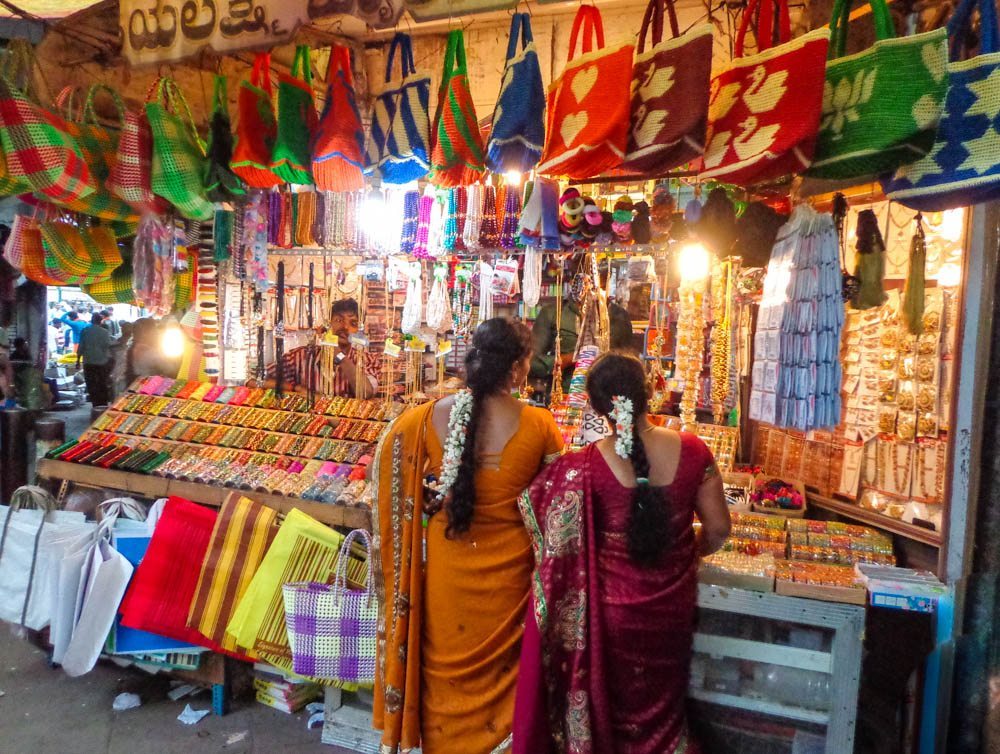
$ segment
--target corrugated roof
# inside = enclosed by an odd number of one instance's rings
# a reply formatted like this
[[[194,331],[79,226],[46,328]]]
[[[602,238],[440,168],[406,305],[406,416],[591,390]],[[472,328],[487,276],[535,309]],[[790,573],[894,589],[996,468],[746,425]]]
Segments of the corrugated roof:
[[[8,0],[14,5],[31,14],[45,18],[61,18],[97,4],[101,0]],[[0,5],[0,17],[17,17],[16,13]]]

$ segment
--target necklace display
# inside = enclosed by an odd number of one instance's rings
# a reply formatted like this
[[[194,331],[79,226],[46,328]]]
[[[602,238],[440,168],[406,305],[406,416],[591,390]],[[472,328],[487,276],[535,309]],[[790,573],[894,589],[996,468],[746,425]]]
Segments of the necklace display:
[[[726,399],[729,393],[730,381],[730,341],[732,329],[731,311],[733,292],[731,263],[727,260],[719,265],[719,277],[725,282],[714,287],[714,309],[716,322],[712,332],[711,361],[710,365],[711,383],[711,397],[714,417],[717,424],[723,423]]]
[[[677,331],[676,362],[676,373],[682,382],[683,390],[680,406],[682,429],[686,431],[694,431],[696,423],[696,411],[701,389],[701,374],[704,363],[704,296],[703,281],[688,283],[682,282],[680,289],[680,308]]]
[[[551,393],[551,405],[560,405],[563,401],[562,375],[561,352],[562,307],[563,297],[563,267],[562,260],[559,260],[556,283],[555,312],[555,325],[554,354]]]
[[[458,265],[455,270],[454,283],[452,294],[452,313],[453,329],[457,337],[466,338],[470,335],[472,318],[471,271],[466,265]]]

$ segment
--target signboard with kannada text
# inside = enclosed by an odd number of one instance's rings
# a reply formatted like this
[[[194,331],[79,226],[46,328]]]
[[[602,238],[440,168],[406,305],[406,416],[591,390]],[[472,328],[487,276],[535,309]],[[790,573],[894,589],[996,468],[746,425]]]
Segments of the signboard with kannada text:
[[[153,64],[181,60],[195,55],[207,48],[221,54],[289,43],[298,28],[321,18],[342,14],[356,16],[375,28],[392,27],[404,11],[404,0],[120,0],[120,24],[124,57],[132,65]]]

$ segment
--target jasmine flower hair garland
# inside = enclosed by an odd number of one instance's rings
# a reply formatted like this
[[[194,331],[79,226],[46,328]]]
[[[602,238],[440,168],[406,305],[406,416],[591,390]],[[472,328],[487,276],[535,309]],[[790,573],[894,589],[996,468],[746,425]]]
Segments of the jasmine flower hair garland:
[[[450,491],[456,481],[467,438],[467,429],[471,417],[473,398],[471,390],[463,390],[455,394],[448,421],[448,433],[444,446],[444,451],[441,474],[437,489],[437,501],[443,501]]]
[[[614,423],[616,436],[615,441],[615,452],[622,459],[630,458],[633,448],[633,428],[634,424],[633,413],[633,402],[629,398],[615,395],[612,399],[612,410],[609,416]]]

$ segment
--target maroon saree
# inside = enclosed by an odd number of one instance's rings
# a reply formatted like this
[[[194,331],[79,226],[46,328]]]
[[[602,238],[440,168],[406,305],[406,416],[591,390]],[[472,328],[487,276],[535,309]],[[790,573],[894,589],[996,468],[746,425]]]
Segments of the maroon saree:
[[[695,616],[697,555],[692,523],[697,490],[713,460],[708,448],[694,435],[682,434],[679,466],[673,482],[660,490],[670,513],[670,545],[654,568],[639,567],[627,553],[626,532],[632,492],[620,484],[595,445],[563,457],[540,475],[521,499],[521,510],[533,544],[537,564],[533,576],[533,608],[527,615],[515,709],[513,754],[694,754],[697,750],[687,731],[685,709]]]

